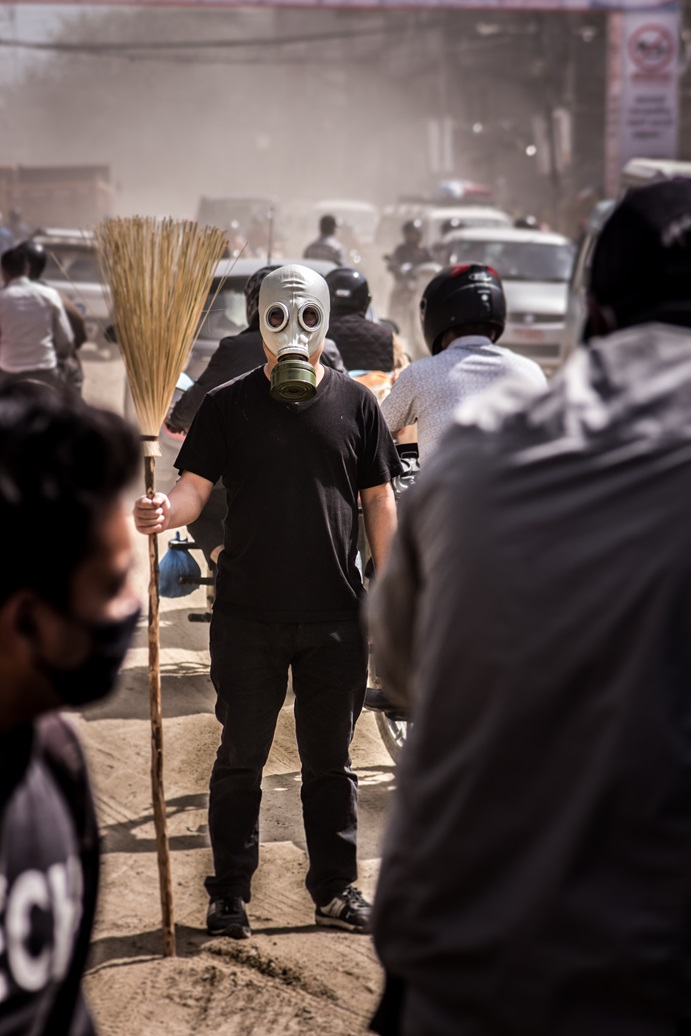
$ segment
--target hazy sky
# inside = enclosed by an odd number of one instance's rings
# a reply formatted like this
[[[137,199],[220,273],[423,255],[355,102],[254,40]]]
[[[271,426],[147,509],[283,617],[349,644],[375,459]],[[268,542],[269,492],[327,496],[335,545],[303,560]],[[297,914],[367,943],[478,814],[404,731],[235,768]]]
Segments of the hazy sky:
[[[39,42],[50,40],[56,33],[63,21],[84,10],[95,10],[92,6],[69,4],[44,4],[22,3],[12,4],[0,3],[0,39],[7,40],[15,39]],[[0,52],[0,80],[10,81],[18,75],[27,63],[40,61],[42,56],[39,52],[17,48],[3,48]]]

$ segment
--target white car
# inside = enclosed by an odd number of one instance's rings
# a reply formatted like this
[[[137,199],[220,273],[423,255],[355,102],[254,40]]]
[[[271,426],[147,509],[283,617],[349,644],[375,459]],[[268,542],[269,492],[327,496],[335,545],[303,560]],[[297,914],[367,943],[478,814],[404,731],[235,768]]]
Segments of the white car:
[[[507,305],[507,323],[500,343],[538,362],[548,375],[554,372],[562,360],[569,281],[575,253],[574,245],[565,236],[555,233],[506,227],[466,228],[455,233],[449,247],[449,263],[455,265],[476,262],[490,266],[498,273],[503,283]]]

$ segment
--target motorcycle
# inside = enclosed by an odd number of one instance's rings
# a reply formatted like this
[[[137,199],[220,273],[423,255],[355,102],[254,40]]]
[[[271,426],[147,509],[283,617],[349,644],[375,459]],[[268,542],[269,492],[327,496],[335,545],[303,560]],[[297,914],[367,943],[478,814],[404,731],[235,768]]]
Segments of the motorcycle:
[[[386,697],[386,692],[376,671],[375,659],[370,645],[368,672],[368,685],[364,706],[367,711],[373,712],[380,736],[393,762],[397,763],[407,739],[411,722],[408,710],[392,703]],[[419,473],[419,457],[417,444],[397,444],[397,451],[404,470],[392,482],[395,499],[398,504],[404,492],[414,484]],[[370,558],[364,568],[366,588],[370,586],[373,574]]]

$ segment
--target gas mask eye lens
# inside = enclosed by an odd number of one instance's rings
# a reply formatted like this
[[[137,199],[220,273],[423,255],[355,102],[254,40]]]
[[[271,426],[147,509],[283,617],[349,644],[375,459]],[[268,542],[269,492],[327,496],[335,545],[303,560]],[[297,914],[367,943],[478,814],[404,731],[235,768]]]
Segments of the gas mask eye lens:
[[[286,309],[282,306],[278,305],[274,305],[266,312],[265,320],[268,327],[275,331],[279,331],[284,328],[288,321],[288,314]]]
[[[305,330],[312,331],[316,330],[321,325],[322,317],[321,311],[316,306],[309,304],[304,307],[300,313],[300,322]]]

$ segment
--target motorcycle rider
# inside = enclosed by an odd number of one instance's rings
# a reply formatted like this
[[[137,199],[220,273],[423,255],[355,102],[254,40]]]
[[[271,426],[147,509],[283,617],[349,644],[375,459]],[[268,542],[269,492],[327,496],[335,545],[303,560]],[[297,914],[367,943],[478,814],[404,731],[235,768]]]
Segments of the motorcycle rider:
[[[405,222],[402,227],[403,241],[396,248],[388,258],[389,268],[394,275],[398,277],[403,269],[420,265],[429,262],[434,262],[434,257],[429,249],[422,245],[423,225],[421,219],[414,219]]]
[[[367,370],[392,371],[406,365],[407,359],[402,343],[390,326],[374,322],[366,317],[371,298],[368,282],[362,273],[350,268],[343,267],[330,271],[325,277],[331,299],[331,315],[328,334],[336,343],[347,370]]]
[[[0,382],[27,380],[41,381],[58,388],[64,384],[58,369],[59,358],[70,355],[73,348],[73,334],[59,295],[50,287],[29,280],[27,256],[18,246],[2,253],[0,261],[4,289],[0,291]]]
[[[422,245],[422,222],[418,219],[407,221],[402,228],[404,238],[391,255],[386,256],[387,268],[394,278],[394,283],[389,302],[389,313],[400,329],[409,354],[413,359],[417,358],[425,352],[424,344],[420,339],[416,311],[421,285],[418,279],[418,271],[427,264],[436,262],[429,249]]]
[[[75,304],[63,293],[56,290],[61,301],[73,334],[73,348],[68,355],[58,357],[58,371],[66,385],[79,394],[82,393],[84,378],[83,367],[78,352],[87,339],[86,325],[83,316]],[[27,239],[18,246],[26,257],[28,264],[28,276],[31,281],[44,284],[41,279],[47,263],[47,255],[43,246],[32,239]]]
[[[495,270],[478,262],[444,269],[427,285],[419,304],[424,337],[432,355],[418,360],[401,371],[390,393],[382,404],[382,412],[392,435],[416,422],[421,464],[430,457],[452,419],[459,403],[509,374],[541,386],[547,385],[545,375],[535,362],[497,344],[504,330],[506,319],[506,303],[502,283]]]
[[[345,252],[336,235],[338,223],[334,215],[326,214],[321,217],[319,224],[319,236],[304,249],[303,258],[331,261],[340,266],[345,265]]]

